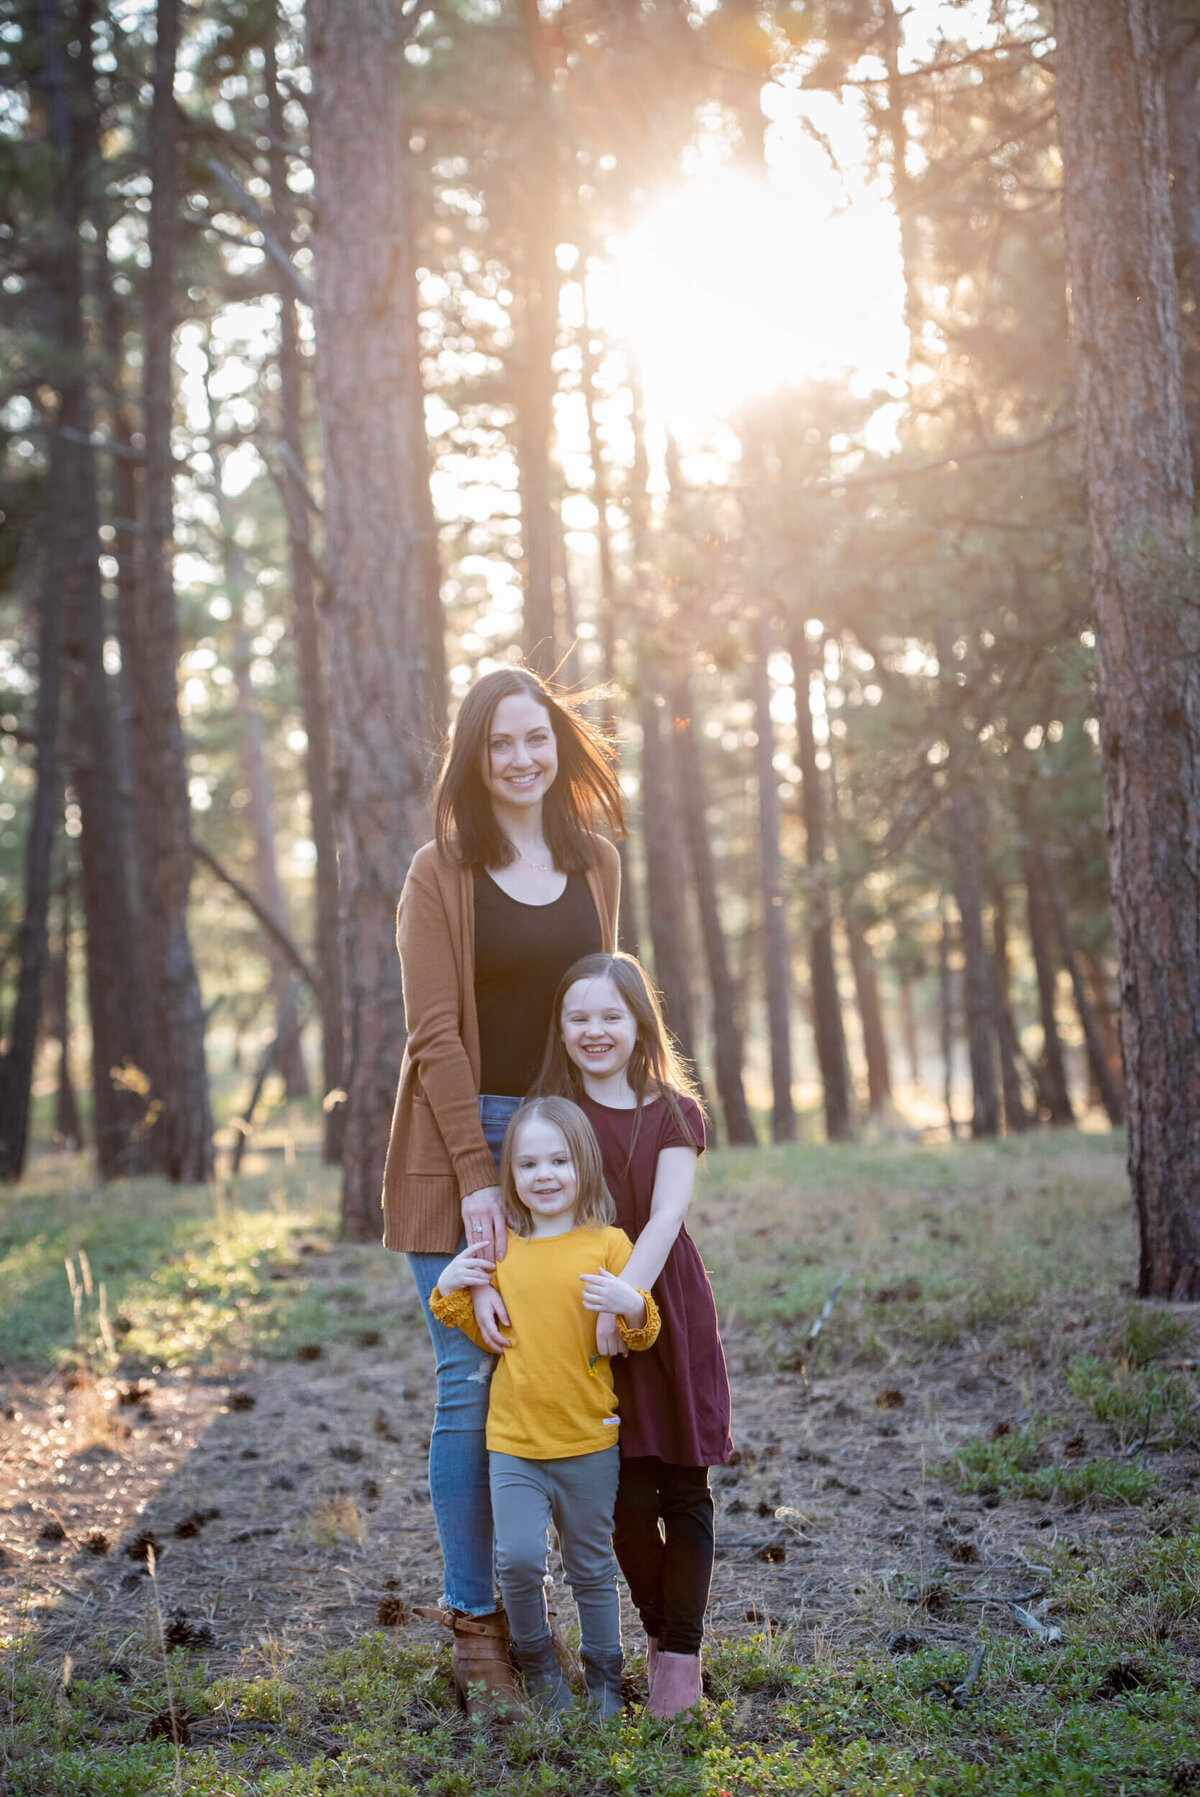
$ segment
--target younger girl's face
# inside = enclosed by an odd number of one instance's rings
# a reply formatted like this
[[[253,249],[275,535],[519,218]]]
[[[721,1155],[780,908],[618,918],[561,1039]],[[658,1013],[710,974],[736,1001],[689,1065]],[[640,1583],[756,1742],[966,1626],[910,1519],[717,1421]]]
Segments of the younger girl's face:
[[[578,1189],[577,1177],[565,1137],[558,1127],[544,1118],[533,1117],[521,1126],[515,1142],[512,1162],[514,1182],[518,1196],[530,1212],[536,1224],[573,1223]]]
[[[622,1072],[630,1060],[637,1038],[636,1021],[612,978],[604,976],[576,981],[564,995],[561,1016],[561,1029],[564,1045],[569,1058],[581,1071],[598,1079]]]

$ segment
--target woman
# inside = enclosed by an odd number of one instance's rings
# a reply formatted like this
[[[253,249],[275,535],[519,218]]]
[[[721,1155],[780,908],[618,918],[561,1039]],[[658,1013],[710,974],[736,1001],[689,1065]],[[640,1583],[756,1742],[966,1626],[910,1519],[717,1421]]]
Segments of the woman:
[[[429,1463],[431,1497],[445,1566],[444,1609],[435,1613],[454,1630],[454,1679],[468,1708],[513,1697],[505,1621],[493,1594],[492,1527],[485,1432],[492,1358],[460,1331],[443,1328],[431,1315],[428,1301],[444,1268],[468,1241],[492,1260],[504,1257],[506,1237],[497,1171],[505,1127],[538,1072],[558,980],[580,955],[615,948],[620,872],[617,850],[591,827],[602,820],[614,834],[624,834],[623,808],[611,748],[570,702],[525,668],[487,674],[471,689],[460,709],[435,796],[435,840],[414,855],[399,904],[398,932],[408,1033],[384,1177],[385,1246],[407,1254],[430,1331],[437,1365],[437,1400]],[[497,1295],[480,1329],[493,1352],[502,1352],[508,1319]]]

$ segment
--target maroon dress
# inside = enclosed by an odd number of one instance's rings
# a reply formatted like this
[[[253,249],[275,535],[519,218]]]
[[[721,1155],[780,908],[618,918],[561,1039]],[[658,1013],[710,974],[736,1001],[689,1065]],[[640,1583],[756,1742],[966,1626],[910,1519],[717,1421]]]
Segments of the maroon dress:
[[[652,1455],[671,1465],[702,1467],[725,1463],[732,1452],[730,1391],[713,1294],[699,1251],[684,1227],[681,1231],[653,1288],[663,1321],[660,1335],[652,1350],[614,1359],[613,1371],[621,1423],[620,1446],[622,1459]],[[604,1106],[584,1095],[578,1100],[594,1129],[600,1146],[606,1181],[617,1206],[617,1223],[635,1242],[650,1217],[657,1160],[662,1149],[679,1145],[704,1150],[704,1122],[698,1104],[683,1095],[676,1099],[688,1127],[681,1129],[668,1103],[660,1098],[644,1106],[632,1157],[629,1149],[637,1111]]]

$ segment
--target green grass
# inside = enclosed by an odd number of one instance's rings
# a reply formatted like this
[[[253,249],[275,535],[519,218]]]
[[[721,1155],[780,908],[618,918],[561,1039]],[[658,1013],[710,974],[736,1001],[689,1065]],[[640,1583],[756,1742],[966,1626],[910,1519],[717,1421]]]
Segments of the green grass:
[[[1043,1333],[1045,1308],[1075,1296],[1097,1320],[1117,1317],[1117,1288],[1127,1276],[1131,1253],[1131,1218],[1120,1137],[1061,1132],[982,1144],[927,1147],[889,1145],[807,1146],[705,1156],[692,1227],[720,1292],[723,1309],[751,1326],[761,1342],[763,1365],[792,1366],[809,1328],[839,1276],[847,1278],[821,1339],[820,1354],[836,1362],[917,1362],[931,1348],[967,1346],[979,1332],[1003,1327],[1019,1347]],[[1144,1352],[1179,1324],[1161,1313],[1154,1321],[1130,1325],[1146,1332]]]
[[[52,1674],[22,1664],[6,1681],[3,1706],[11,1709],[5,1788],[14,1797],[140,1797],[177,1790],[209,1797],[303,1797],[332,1790],[387,1797],[426,1792],[455,1797],[660,1793],[667,1797],[816,1792],[838,1797],[961,1797],[975,1792],[1027,1797],[1040,1793],[1171,1792],[1200,1730],[1200,1699],[1162,1643],[1120,1650],[1096,1639],[1053,1651],[984,1636],[987,1653],[975,1696],[960,1708],[951,1695],[967,1669],[965,1649],[937,1647],[900,1661],[839,1666],[817,1662],[788,1637],[722,1643],[708,1655],[708,1699],[697,1717],[659,1725],[635,1712],[604,1726],[576,1713],[557,1727],[529,1718],[505,1732],[475,1733],[460,1719],[450,1693],[447,1655],[380,1632],[308,1660],[211,1682],[181,1651],[171,1654],[171,1702],[188,1719],[194,1743],[180,1750],[178,1784],[171,1744],[139,1738],[169,1700],[162,1662],[131,1663],[121,1684],[112,1675],[63,1687]]]
[[[1159,1484],[1157,1474],[1128,1460],[1105,1456],[1077,1463],[1053,1461],[1049,1448],[1050,1418],[1035,1418],[1020,1429],[1012,1430],[997,1439],[968,1441],[946,1460],[944,1472],[966,1492],[993,1492],[1005,1497],[1034,1498],[1072,1503],[1091,1497],[1115,1503],[1141,1504]]]
[[[327,1246],[336,1227],[335,1174],[324,1168],[293,1167],[208,1187],[174,1188],[160,1180],[140,1179],[105,1187],[79,1178],[79,1162],[43,1162],[25,1188],[0,1196],[0,1364],[32,1369],[71,1362],[80,1353],[64,1261],[85,1255],[93,1290],[82,1302],[83,1356],[98,1366],[106,1361],[99,1320],[101,1282],[123,1367],[169,1366],[206,1360],[219,1348],[287,1355],[301,1340],[346,1341],[373,1318],[363,1283],[322,1283],[312,1275],[317,1258],[298,1254],[299,1245]],[[396,1259],[368,1248],[356,1252],[373,1275],[400,1274]]]
[[[504,1733],[474,1734],[454,1709],[446,1650],[412,1643],[403,1629],[374,1632],[335,1650],[312,1638],[292,1654],[267,1635],[218,1678],[195,1653],[172,1652],[167,1672],[151,1624],[132,1637],[79,1640],[77,1665],[109,1669],[63,1686],[59,1668],[39,1660],[36,1631],[12,1642],[0,1667],[0,1788],[13,1797],[231,1797],[402,1796],[591,1797],[768,1797],[797,1791],[830,1797],[1150,1797],[1193,1788],[1200,1694],[1188,1671],[1200,1626],[1200,1498],[1160,1498],[1158,1480],[1136,1451],[1150,1418],[1153,1443],[1184,1444],[1195,1424],[1193,1376],[1179,1364],[1195,1331],[1184,1313],[1123,1298],[1132,1235],[1119,1142],[1066,1134],[985,1146],[810,1148],[706,1156],[693,1223],[722,1306],[767,1371],[795,1356],[836,1278],[847,1277],[820,1345],[828,1365],[921,1364],[931,1351],[980,1343],[1040,1369],[1037,1415],[993,1439],[963,1443],[944,1470],[964,1487],[1069,1504],[1138,1505],[1135,1540],[1118,1512],[1086,1546],[1038,1541],[1064,1642],[1047,1648],[963,1611],[973,1637],[899,1658],[849,1658],[800,1633],[715,1642],[706,1652],[708,1699],[697,1717],[664,1727],[635,1712],[606,1726],[573,1715],[557,1730],[531,1719]],[[46,1162],[20,1192],[0,1198],[0,1356],[30,1369],[64,1363],[77,1351],[64,1259],[87,1254],[97,1287],[83,1306],[86,1354],[98,1354],[98,1282],[103,1278],[125,1365],[195,1361],[224,1350],[287,1354],[301,1340],[339,1341],[368,1325],[386,1328],[404,1278],[401,1262],[373,1247],[323,1256],[336,1227],[332,1176],[295,1167],[210,1193],[139,1181],[101,1191],[69,1164]],[[143,1737],[169,1701],[190,1720],[191,1746]],[[976,1640],[987,1650],[975,1696],[960,1708],[953,1698]],[[1075,1460],[1063,1448],[1081,1425],[1105,1435],[1105,1451]]]

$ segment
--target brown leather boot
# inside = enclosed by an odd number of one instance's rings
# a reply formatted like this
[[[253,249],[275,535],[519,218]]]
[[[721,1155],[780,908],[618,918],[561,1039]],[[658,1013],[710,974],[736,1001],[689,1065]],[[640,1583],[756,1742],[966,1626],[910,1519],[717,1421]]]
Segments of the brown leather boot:
[[[505,1613],[502,1609],[481,1617],[473,1617],[441,1607],[414,1606],[414,1614],[438,1621],[451,1630],[453,1636],[452,1671],[460,1705],[474,1720],[515,1719],[524,1712],[516,1690],[513,1667],[509,1655],[509,1637]]]

